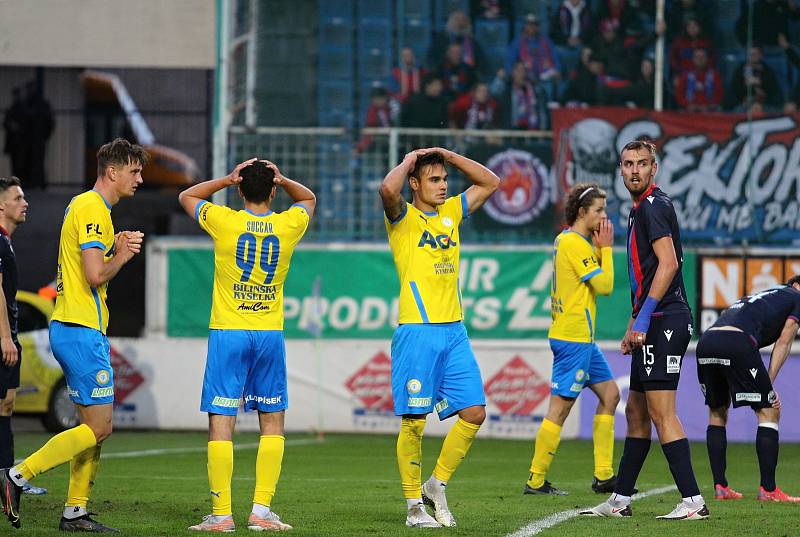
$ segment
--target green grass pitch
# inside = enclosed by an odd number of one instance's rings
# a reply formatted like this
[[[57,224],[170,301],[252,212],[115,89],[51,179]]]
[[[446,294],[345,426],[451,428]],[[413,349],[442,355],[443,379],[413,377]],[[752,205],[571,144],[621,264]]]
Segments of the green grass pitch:
[[[395,437],[382,435],[327,435],[321,442],[310,436],[288,435],[283,468],[273,509],[294,527],[294,536],[387,536],[442,532],[452,535],[503,536],[557,512],[595,505],[606,497],[591,493],[592,455],[591,441],[562,441],[549,477],[554,484],[572,493],[566,497],[522,496],[533,446],[532,441],[478,439],[448,486],[448,500],[460,526],[435,530],[408,529],[404,526],[405,504],[401,494],[395,456]],[[206,476],[205,433],[117,432],[105,443],[103,455],[118,454],[102,461],[90,505],[100,521],[121,529],[125,536],[155,536],[192,535],[185,529],[211,510]],[[707,521],[671,522],[655,520],[655,516],[669,512],[680,499],[675,491],[633,502],[633,519],[574,518],[544,531],[541,535],[576,535],[582,537],[619,535],[775,537],[800,535],[800,504],[764,504],[754,499],[758,486],[758,466],[753,444],[730,444],[728,476],[732,486],[746,495],[744,500],[722,503],[712,499],[710,472],[704,444],[692,444],[694,467],[713,517]],[[51,489],[47,496],[22,496],[22,529],[14,532],[6,520],[0,520],[0,535],[63,535],[56,530],[68,482],[68,468],[67,464],[38,478],[34,484]],[[245,524],[252,500],[257,434],[237,434],[233,490],[234,515],[238,533],[249,533]],[[791,494],[800,494],[800,445],[782,445],[777,481]],[[660,447],[655,442],[637,486],[642,491],[673,484]],[[16,454],[23,457],[49,438],[42,433],[17,433]],[[429,475],[442,442],[440,438],[425,438],[423,479]],[[133,454],[140,450],[175,450],[169,454]],[[618,461],[622,448],[619,442],[614,453]]]

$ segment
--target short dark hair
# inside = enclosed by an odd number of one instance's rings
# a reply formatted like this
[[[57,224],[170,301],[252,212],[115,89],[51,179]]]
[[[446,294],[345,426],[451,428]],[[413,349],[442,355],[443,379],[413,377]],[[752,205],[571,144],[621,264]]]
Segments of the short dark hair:
[[[261,203],[268,200],[274,185],[274,180],[275,174],[273,169],[268,166],[265,162],[259,161],[255,161],[241,170],[240,173],[242,180],[239,186],[241,192],[246,201],[253,203]]]
[[[589,208],[595,199],[601,198],[605,199],[607,196],[606,192],[600,188],[598,184],[591,184],[581,183],[574,186],[567,195],[565,205],[565,218],[568,225],[572,226],[578,218],[580,208]]]
[[[630,142],[625,145],[620,153],[620,162],[622,161],[621,157],[624,152],[629,150],[634,151],[644,150],[650,153],[654,164],[657,158],[657,154],[656,147],[654,143],[646,139],[641,139],[639,140],[635,140]]]
[[[20,179],[15,176],[8,177],[0,177],[0,195],[6,191],[13,186],[20,186],[21,188],[21,183]]]
[[[149,155],[141,145],[134,144],[123,138],[118,138],[101,146],[97,153],[98,176],[104,175],[107,168],[114,165],[121,166],[137,163],[143,167],[146,165],[149,159]]]
[[[792,277],[786,282],[786,286],[791,286],[795,284],[799,284],[800,286],[800,275],[796,275]]]
[[[421,179],[420,175],[425,167],[440,165],[444,166],[445,162],[444,156],[439,151],[434,151],[417,158],[415,165],[409,176]]]

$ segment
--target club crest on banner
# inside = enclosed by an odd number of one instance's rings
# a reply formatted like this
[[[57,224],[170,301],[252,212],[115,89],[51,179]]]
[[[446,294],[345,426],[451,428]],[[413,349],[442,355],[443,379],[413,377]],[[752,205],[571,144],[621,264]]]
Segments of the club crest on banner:
[[[500,185],[494,195],[489,198],[484,207],[489,216],[499,222],[511,225],[522,225],[534,220],[547,205],[551,194],[548,167],[537,157],[526,151],[514,149],[510,149],[491,156],[486,165],[500,178]]]

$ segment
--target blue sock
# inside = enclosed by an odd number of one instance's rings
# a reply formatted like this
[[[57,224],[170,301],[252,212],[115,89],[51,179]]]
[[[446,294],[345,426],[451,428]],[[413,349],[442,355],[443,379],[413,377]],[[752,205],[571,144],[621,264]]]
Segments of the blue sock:
[[[700,495],[700,493],[693,470],[691,460],[690,446],[687,438],[683,438],[666,444],[662,444],[662,449],[669,465],[670,470],[680,493],[683,498]]]
[[[645,461],[649,451],[651,443],[650,439],[626,437],[622,457],[620,461],[617,483],[614,492],[621,495],[628,496],[633,496],[636,481]]]

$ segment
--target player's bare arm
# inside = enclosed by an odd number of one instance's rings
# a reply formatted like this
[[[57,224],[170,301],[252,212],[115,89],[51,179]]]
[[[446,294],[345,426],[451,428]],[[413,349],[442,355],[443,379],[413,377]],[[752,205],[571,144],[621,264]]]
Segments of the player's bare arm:
[[[658,302],[663,298],[679,267],[672,237],[666,236],[656,239],[652,244],[653,250],[658,260],[658,264],[649,293],[648,297]],[[629,342],[634,348],[639,348],[644,344],[646,333],[639,331],[632,327],[630,331],[630,337]]]
[[[119,234],[122,247],[117,249],[109,261],[105,261],[104,252],[98,248],[89,248],[81,252],[81,257],[84,274],[88,283],[92,287],[98,287],[114,278],[122,267],[141,251],[144,234],[138,231],[128,231]]]
[[[314,213],[316,204],[316,198],[314,193],[307,187],[296,181],[286,177],[282,174],[277,165],[268,160],[264,160],[268,167],[272,169],[274,173],[274,184],[282,187],[287,194],[293,201],[293,203],[302,205],[306,210],[309,216],[312,217]]]
[[[190,217],[194,218],[197,204],[208,199],[215,193],[227,187],[239,184],[241,182],[240,171],[245,167],[256,161],[256,158],[252,158],[237,165],[231,173],[223,177],[206,181],[190,187],[179,194],[179,202]]]
[[[0,350],[2,353],[2,360],[3,364],[9,367],[14,366],[18,360],[18,351],[16,346],[13,341],[8,317],[7,306],[4,293],[0,293]],[[3,276],[0,272],[0,287],[2,287]]]
[[[393,222],[397,220],[403,212],[406,202],[402,196],[402,190],[404,185],[415,165],[420,150],[407,153],[402,162],[388,173],[383,180],[379,191],[382,201],[385,213],[388,219]]]
[[[479,209],[498,188],[500,181],[496,174],[481,164],[473,160],[452,151],[441,148],[432,148],[421,151],[436,151],[441,153],[444,157],[446,162],[452,165],[463,173],[464,175],[472,184],[466,191],[468,213],[471,214]]]
[[[775,343],[772,350],[768,372],[770,381],[774,384],[778,373],[788,357],[791,351],[792,345],[800,327],[797,321],[792,318],[788,318],[785,323],[780,335],[778,339]]]

